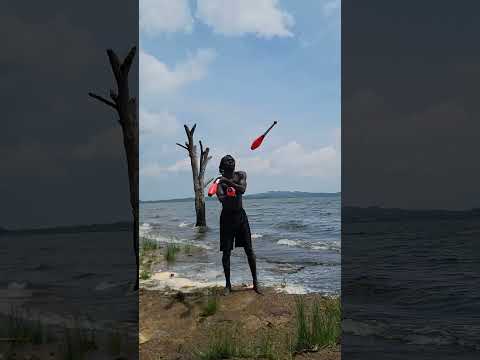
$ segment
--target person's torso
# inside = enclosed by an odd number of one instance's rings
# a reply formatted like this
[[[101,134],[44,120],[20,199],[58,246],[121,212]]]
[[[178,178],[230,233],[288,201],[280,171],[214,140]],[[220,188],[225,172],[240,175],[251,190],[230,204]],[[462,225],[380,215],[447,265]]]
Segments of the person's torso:
[[[231,196],[226,196],[226,200],[223,202],[223,206],[222,208],[223,212],[232,213],[236,213],[241,212],[242,208],[243,210],[242,194],[236,192],[235,196],[229,197]],[[240,182],[240,175],[236,172],[235,172],[232,179],[233,182],[238,183]],[[222,183],[218,185],[223,187],[222,188],[223,191],[226,195],[228,186],[227,184]]]

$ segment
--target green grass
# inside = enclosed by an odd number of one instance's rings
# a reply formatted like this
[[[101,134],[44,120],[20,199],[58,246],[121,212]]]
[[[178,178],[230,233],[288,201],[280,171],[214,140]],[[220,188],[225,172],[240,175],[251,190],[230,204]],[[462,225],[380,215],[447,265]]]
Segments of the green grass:
[[[12,307],[7,317],[7,322],[6,326],[2,326],[2,331],[1,332],[4,337],[18,341],[23,342],[31,343],[36,345],[49,342],[51,341],[51,335],[47,328],[39,319],[35,320],[26,320],[31,317],[26,313],[18,308]]]
[[[218,329],[209,337],[209,341],[204,350],[195,352],[196,360],[214,360],[240,358],[275,360],[284,359],[286,354],[279,349],[279,346],[275,344],[275,337],[273,333],[269,332],[261,332],[253,340],[249,341],[240,333],[236,327],[230,327],[224,326],[220,329]]]
[[[245,350],[245,346],[238,341],[238,331],[229,327],[223,327],[217,330],[209,337],[209,341],[204,351],[197,351],[196,356],[197,360],[211,360],[230,359],[236,357],[247,357],[249,354]]]
[[[165,260],[167,260],[167,262],[174,262],[176,259],[177,252],[179,251],[179,247],[175,244],[173,243],[169,243],[167,246],[165,254]]]
[[[151,276],[152,275],[151,272],[145,269],[142,269],[140,273],[140,279],[143,280],[148,280]]]
[[[269,333],[260,334],[258,343],[253,346],[252,353],[252,357],[262,359],[273,360],[277,360],[281,357],[279,349],[275,346],[273,334]]]
[[[74,328],[64,328],[64,337],[61,352],[63,360],[81,360],[85,359],[87,353],[97,350],[98,348],[96,340],[96,333],[94,329],[86,329],[76,324]]]
[[[309,315],[307,311],[303,298],[298,298],[296,304],[296,338],[294,350],[298,352],[308,350],[316,349],[320,347],[333,346],[338,342],[341,334],[341,313],[340,298],[326,299],[321,303],[316,299],[309,310]]]
[[[217,312],[219,305],[219,301],[217,296],[215,295],[209,295],[205,304],[204,305],[201,315],[207,317],[213,315]]]
[[[142,237],[140,240],[140,252],[143,253],[144,253],[158,249],[159,246],[157,241],[153,239]]]

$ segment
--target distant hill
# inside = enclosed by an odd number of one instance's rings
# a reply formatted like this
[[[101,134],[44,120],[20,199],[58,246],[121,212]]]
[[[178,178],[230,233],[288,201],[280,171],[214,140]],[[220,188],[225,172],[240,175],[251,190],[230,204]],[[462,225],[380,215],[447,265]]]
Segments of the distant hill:
[[[314,193],[310,192],[290,191],[270,191],[268,192],[253,194],[244,195],[244,199],[259,199],[282,198],[293,198],[316,197],[336,197],[340,196],[340,192],[334,193]],[[152,203],[175,202],[183,202],[192,201],[194,200],[193,196],[188,198],[184,198],[163,200],[140,201],[140,203]],[[206,197],[206,201],[216,200],[215,197]]]
[[[14,235],[37,234],[52,234],[71,233],[94,232],[105,232],[128,231],[133,229],[133,223],[127,222],[115,222],[117,223],[103,224],[95,224],[83,225],[65,226],[45,228],[24,229],[8,230],[4,228],[0,228],[0,236],[3,234]]]

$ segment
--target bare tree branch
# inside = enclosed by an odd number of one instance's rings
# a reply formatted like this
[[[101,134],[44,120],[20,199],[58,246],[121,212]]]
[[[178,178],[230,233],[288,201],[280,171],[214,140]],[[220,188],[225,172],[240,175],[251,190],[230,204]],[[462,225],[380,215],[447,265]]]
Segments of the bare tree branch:
[[[204,160],[204,154],[203,145],[201,141],[201,140],[199,141],[200,147],[200,169],[202,169]]]
[[[112,70],[117,81],[120,80],[120,62],[118,57],[112,49],[108,49],[107,52],[108,57],[111,65]]]
[[[129,72],[133,59],[135,56],[136,50],[136,46],[133,46],[126,57],[121,67],[122,74],[125,74]]]
[[[190,150],[185,146],[181,144],[177,143],[176,142],[177,145],[183,148],[188,151]]]
[[[118,109],[117,105],[109,100],[106,99],[101,96],[97,95],[93,93],[89,92],[88,94],[89,96],[98,100],[109,106],[110,106],[117,110]]]
[[[116,104],[118,100],[118,94],[112,89],[110,89],[110,97]]]

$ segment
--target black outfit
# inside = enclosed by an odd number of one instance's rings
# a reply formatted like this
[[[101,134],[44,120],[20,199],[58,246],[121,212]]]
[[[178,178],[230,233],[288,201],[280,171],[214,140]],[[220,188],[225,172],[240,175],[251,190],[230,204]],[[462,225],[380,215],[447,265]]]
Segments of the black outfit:
[[[223,207],[220,218],[220,251],[233,250],[234,247],[252,248],[251,233],[247,215],[242,205],[242,194],[237,193],[235,197],[225,197],[223,203]],[[226,194],[227,184],[218,184],[224,188]]]
[[[217,188],[217,196],[222,205],[222,210],[220,218],[220,249],[223,253],[222,262],[226,279],[226,288],[231,289],[230,278],[230,260],[231,252],[234,247],[243,247],[246,253],[254,284],[254,290],[260,293],[258,286],[256,268],[256,258],[252,246],[251,233],[248,218],[242,203],[242,196],[246,186],[246,174],[243,172],[235,172],[232,177],[236,183],[241,183],[243,184],[233,197],[227,196],[227,192],[228,184],[220,182]]]

